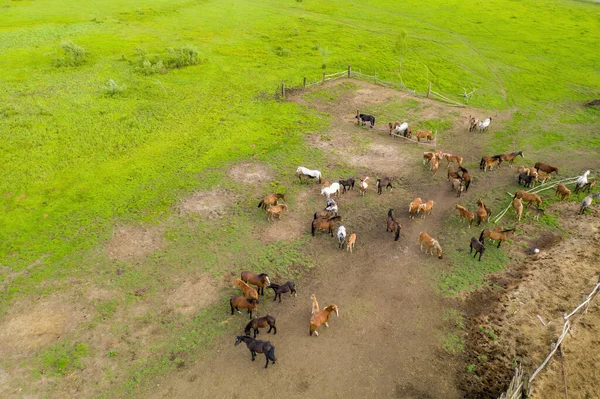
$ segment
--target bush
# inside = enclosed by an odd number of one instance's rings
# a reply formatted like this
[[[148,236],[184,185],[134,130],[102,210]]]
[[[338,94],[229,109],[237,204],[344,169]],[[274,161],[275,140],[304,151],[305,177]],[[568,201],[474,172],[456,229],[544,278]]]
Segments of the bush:
[[[110,79],[104,87],[104,91],[107,96],[113,96],[121,93],[125,91],[126,87],[125,85],[118,85],[118,84],[115,80],[111,79]]]
[[[64,41],[60,43],[65,55],[56,59],[56,67],[72,67],[79,66],[85,63],[87,59],[87,52],[85,48],[76,44],[71,41]]]
[[[165,63],[168,68],[181,68],[186,66],[195,65],[199,63],[198,52],[196,48],[190,45],[186,45],[180,48],[167,48],[167,58]]]

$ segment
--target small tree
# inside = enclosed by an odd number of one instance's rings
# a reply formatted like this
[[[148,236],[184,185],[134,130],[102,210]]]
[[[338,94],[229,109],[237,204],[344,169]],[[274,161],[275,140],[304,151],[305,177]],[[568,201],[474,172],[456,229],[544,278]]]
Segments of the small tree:
[[[115,80],[111,79],[110,79],[104,87],[104,91],[107,96],[113,96],[121,93],[125,91],[126,87],[125,85],[119,85]]]

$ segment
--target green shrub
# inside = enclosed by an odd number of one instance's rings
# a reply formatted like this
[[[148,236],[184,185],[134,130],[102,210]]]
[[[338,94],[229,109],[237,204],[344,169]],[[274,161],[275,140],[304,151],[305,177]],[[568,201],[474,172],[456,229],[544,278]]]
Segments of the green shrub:
[[[104,87],[104,91],[105,95],[109,96],[113,96],[121,93],[125,91],[126,87],[125,85],[119,85],[115,80],[111,79],[110,79]]]
[[[72,67],[79,66],[85,63],[87,59],[87,52],[85,48],[76,44],[71,41],[64,41],[60,43],[64,53],[64,56],[56,59],[55,63],[57,67]]]
[[[167,48],[167,57],[165,63],[168,68],[182,68],[186,66],[195,65],[199,63],[198,52],[196,48],[190,45],[186,45],[179,48]]]

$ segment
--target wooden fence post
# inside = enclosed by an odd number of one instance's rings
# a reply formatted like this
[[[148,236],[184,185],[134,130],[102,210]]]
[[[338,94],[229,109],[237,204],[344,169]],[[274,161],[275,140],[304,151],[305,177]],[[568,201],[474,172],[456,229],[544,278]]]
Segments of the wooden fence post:
[[[322,86],[325,82],[325,72],[323,72],[322,77]]]
[[[351,67],[352,66],[348,65],[348,76],[346,77],[350,78],[351,76]]]
[[[428,83],[428,87],[427,96],[425,97],[429,98],[430,97],[431,89],[431,82]]]
[[[306,88],[306,77],[304,77],[303,80],[303,88]]]
[[[285,84],[286,83],[282,82],[281,90],[281,94],[282,98],[285,98]]]
[[[527,399],[529,395],[529,375],[526,373],[524,373],[523,378],[523,385],[521,391],[521,399]]]

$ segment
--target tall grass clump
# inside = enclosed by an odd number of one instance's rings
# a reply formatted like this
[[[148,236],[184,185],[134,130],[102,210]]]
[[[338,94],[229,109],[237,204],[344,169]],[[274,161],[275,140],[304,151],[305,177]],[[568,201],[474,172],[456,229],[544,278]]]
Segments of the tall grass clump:
[[[64,41],[60,43],[64,53],[63,57],[58,57],[55,61],[56,67],[74,67],[79,66],[83,64],[87,61],[87,51],[83,46],[78,45],[71,41]]]
[[[124,85],[119,85],[115,80],[111,79],[105,84],[104,89],[104,94],[107,96],[111,97],[124,92],[126,88],[127,87],[123,84]]]
[[[167,48],[167,53],[166,64],[168,68],[181,68],[192,65],[196,65],[200,62],[198,50],[193,46],[189,45],[185,45],[179,48]]]

